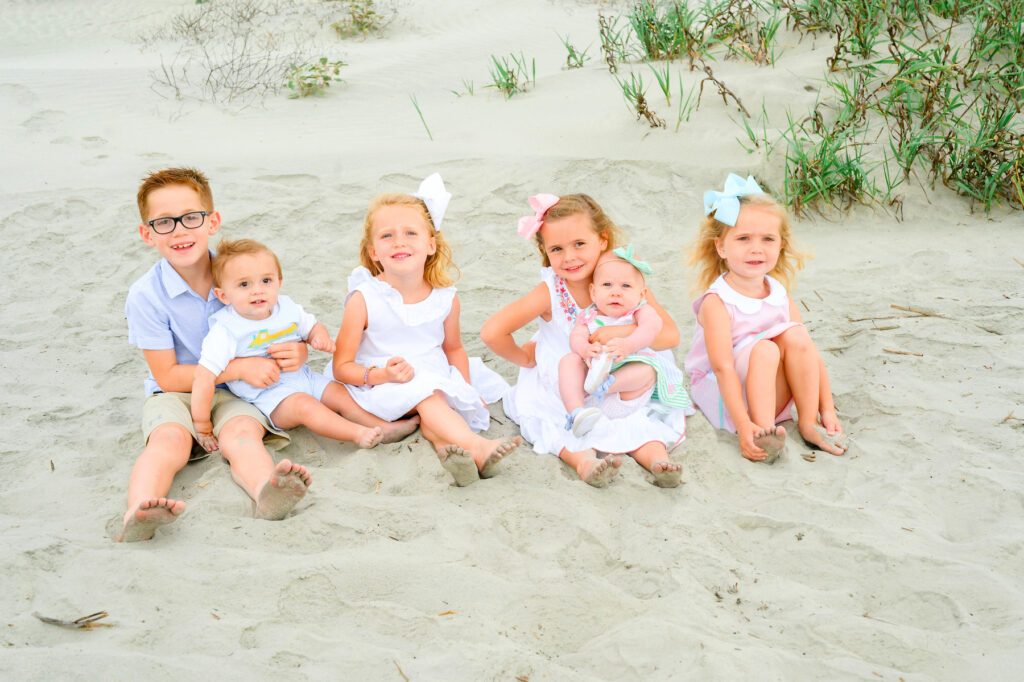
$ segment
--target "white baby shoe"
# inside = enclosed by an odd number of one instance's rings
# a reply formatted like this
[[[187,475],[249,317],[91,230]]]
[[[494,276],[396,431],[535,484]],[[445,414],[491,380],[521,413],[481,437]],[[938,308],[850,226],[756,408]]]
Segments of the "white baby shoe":
[[[606,353],[602,353],[590,361],[590,366],[584,382],[584,389],[586,393],[593,394],[608,376],[610,372],[612,364],[612,358],[610,354]]]

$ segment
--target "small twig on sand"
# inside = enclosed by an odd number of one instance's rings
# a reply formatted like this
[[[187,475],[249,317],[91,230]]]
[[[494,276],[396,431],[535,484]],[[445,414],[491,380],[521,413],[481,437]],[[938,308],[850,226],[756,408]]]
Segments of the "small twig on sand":
[[[898,329],[900,325],[890,325],[892,326],[876,327],[871,328],[871,331],[885,331],[889,330]]]
[[[393,659],[393,662],[396,667],[397,670],[401,677],[407,682],[409,682],[409,679],[404,673],[395,659]]]
[[[801,304],[802,304],[806,311],[810,312],[810,308],[807,305],[803,300],[804,299],[800,299]]]
[[[946,318],[946,316],[936,313],[909,308],[900,306],[894,304],[890,306],[893,309],[899,310],[916,314],[920,316],[929,317],[933,317]]]
[[[77,619],[73,621],[70,621],[44,616],[37,612],[32,614],[44,623],[55,625],[71,629],[92,629],[98,627],[113,627],[113,623],[106,623],[96,622],[110,615],[105,611],[100,611]]]
[[[872,321],[878,320],[895,319],[906,319],[906,316],[902,315],[888,315],[886,316],[865,317],[861,318],[847,318],[849,322]]]
[[[997,424],[1002,424],[1007,422],[1011,420],[1018,421],[1024,421],[1024,418],[1019,417],[1015,417],[1014,414],[1015,410],[1013,410]]]
[[[1023,267],[1024,267],[1024,262],[1022,262],[1016,258],[1014,256],[1013,260],[1019,265]]]
[[[819,300],[823,302],[824,300],[820,294],[815,290],[812,291],[816,294],[815,295],[819,298]]]
[[[899,350],[895,350],[883,348],[882,351],[893,354],[915,356],[920,357],[924,357],[924,354],[920,353]]]

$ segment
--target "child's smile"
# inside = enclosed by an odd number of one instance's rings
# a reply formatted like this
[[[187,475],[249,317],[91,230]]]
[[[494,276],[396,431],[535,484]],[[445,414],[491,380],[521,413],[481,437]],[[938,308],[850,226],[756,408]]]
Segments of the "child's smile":
[[[607,240],[595,232],[589,217],[583,214],[573,214],[564,218],[545,222],[541,230],[544,247],[553,271],[564,279],[571,281],[582,281],[590,278],[601,254],[607,247]]]
[[[754,206],[744,206],[740,213],[735,226],[730,228],[723,238],[716,240],[716,247],[719,254],[726,262],[728,278],[738,284],[753,287],[763,288],[763,277],[775,268],[781,251],[780,219],[773,213]]]
[[[263,320],[271,315],[277,302],[281,281],[273,254],[260,251],[253,253],[246,253],[233,256],[224,266],[220,279],[220,286],[215,289],[215,293],[221,301],[233,307],[241,316],[251,320]]]
[[[369,249],[371,259],[379,262],[385,274],[422,274],[427,258],[436,252],[435,240],[421,212],[414,207],[402,205],[386,205],[377,210],[373,218],[372,239]]]

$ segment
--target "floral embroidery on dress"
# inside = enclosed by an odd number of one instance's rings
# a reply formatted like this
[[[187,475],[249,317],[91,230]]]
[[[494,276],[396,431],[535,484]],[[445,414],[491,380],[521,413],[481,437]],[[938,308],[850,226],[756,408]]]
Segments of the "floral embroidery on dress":
[[[579,312],[578,308],[567,288],[563,278],[556,276],[555,278],[556,292],[558,296],[560,305],[567,319],[571,324],[575,324],[576,318]]]

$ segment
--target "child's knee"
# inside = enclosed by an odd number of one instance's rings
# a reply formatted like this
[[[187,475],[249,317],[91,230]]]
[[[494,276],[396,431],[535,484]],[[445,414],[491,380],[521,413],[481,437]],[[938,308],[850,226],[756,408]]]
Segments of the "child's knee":
[[[250,416],[238,416],[229,420],[220,430],[218,440],[225,442],[230,442],[240,438],[244,438],[257,441],[261,441],[265,430],[261,424]]]
[[[776,344],[787,352],[803,350],[814,347],[813,343],[807,330],[803,325],[797,325],[786,330],[775,339]]]
[[[147,441],[146,449],[159,454],[174,455],[183,455],[187,459],[191,451],[193,443],[193,438],[190,432],[182,425],[175,423],[165,423],[154,429],[150,434]]]
[[[781,356],[781,351],[779,346],[772,340],[763,339],[755,343],[751,349],[750,358],[750,366],[759,365],[766,365],[775,367],[779,364]]]
[[[569,371],[575,369],[582,369],[585,365],[583,358],[575,353],[569,353],[562,357],[559,362],[559,371],[562,372]]]

